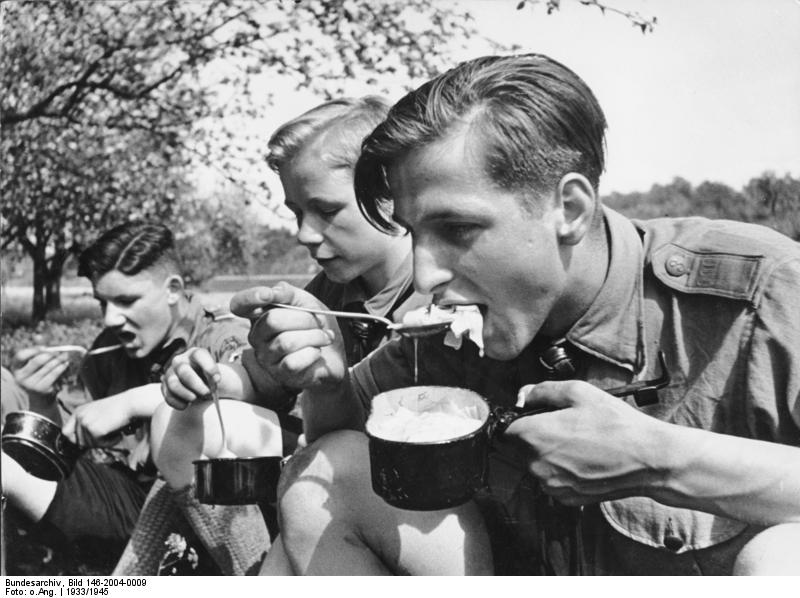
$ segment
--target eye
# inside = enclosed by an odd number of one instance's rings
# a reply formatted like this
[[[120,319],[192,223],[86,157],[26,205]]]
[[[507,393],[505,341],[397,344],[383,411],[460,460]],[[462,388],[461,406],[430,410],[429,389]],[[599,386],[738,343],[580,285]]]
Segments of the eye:
[[[440,235],[446,240],[454,244],[462,245],[466,245],[474,241],[481,229],[479,225],[472,223],[449,222],[440,224]]]
[[[331,219],[337,215],[341,211],[342,207],[340,206],[321,206],[317,211],[322,217],[327,219]]]
[[[114,304],[119,307],[129,307],[135,303],[137,299],[136,297],[118,297],[113,300]]]

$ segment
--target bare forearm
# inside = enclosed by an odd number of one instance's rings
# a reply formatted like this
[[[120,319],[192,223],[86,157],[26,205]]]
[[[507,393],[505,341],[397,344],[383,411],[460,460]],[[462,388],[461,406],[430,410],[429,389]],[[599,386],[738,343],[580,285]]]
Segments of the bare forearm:
[[[800,522],[800,448],[665,424],[660,451],[667,460],[666,475],[663,488],[653,497],[670,505],[705,511],[747,522],[767,525],[790,522]]]
[[[129,419],[150,419],[158,406],[163,402],[163,397],[161,391],[160,384],[155,383],[145,385],[133,388],[116,395],[120,400],[124,401],[127,414]],[[115,397],[110,397],[104,400],[111,400]]]

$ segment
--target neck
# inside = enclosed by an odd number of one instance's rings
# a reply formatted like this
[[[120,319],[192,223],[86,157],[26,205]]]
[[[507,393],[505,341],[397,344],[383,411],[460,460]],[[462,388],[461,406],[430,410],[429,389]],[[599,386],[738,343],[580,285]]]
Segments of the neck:
[[[359,279],[369,297],[376,295],[387,286],[389,282],[407,257],[411,250],[411,239],[408,235],[401,237],[393,237],[387,245],[383,259],[371,269],[361,275]]]
[[[172,315],[170,327],[164,338],[165,339],[163,345],[167,343],[169,339],[173,337],[179,325],[187,316],[189,312],[189,303],[188,298],[183,294],[175,305],[171,306],[171,315]]]
[[[587,233],[587,237],[577,245],[572,247],[566,259],[568,263],[567,277],[564,291],[555,304],[548,319],[540,331],[546,336],[553,338],[563,337],[567,332],[586,311],[595,299],[602,287],[606,278],[610,261],[610,251],[605,222],[593,228]]]

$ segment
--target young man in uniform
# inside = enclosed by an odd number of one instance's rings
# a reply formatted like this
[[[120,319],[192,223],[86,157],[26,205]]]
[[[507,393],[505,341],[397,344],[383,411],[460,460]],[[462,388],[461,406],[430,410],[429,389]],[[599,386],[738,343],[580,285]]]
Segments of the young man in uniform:
[[[637,574],[798,573],[800,535],[800,251],[798,244],[772,230],[747,224],[690,218],[634,222],[599,204],[598,183],[604,164],[605,118],[589,87],[572,71],[543,55],[480,58],[466,62],[408,94],[365,141],[354,181],[364,213],[381,229],[402,225],[414,238],[414,286],[441,305],[476,305],[482,310],[484,358],[472,343],[453,351],[436,338],[419,341],[419,383],[462,386],[478,391],[495,406],[555,409],[517,419],[495,441],[488,490],[460,507],[420,513],[390,507],[372,492],[364,422],[371,398],[380,391],[412,385],[415,348],[411,341],[391,342],[348,371],[334,322],[268,306],[278,302],[314,308],[319,303],[301,290],[284,287],[250,289],[233,297],[233,312],[257,320],[249,337],[260,363],[278,382],[303,388],[305,434],[311,445],[293,457],[283,472],[279,499],[282,543],[268,554],[265,572],[452,574],[492,573]],[[671,384],[653,394],[621,400],[603,390],[661,377],[659,353],[663,354]],[[541,359],[555,350],[568,360],[568,367]],[[570,381],[547,380],[559,372]]]
[[[204,346],[223,362],[236,361],[247,344],[247,322],[229,314],[220,316],[207,311],[186,291],[174,248],[172,232],[161,224],[125,223],[102,234],[80,257],[79,274],[88,278],[102,309],[104,329],[92,345],[93,349],[119,345],[118,349],[95,355],[85,355],[78,374],[91,400],[77,407],[64,423],[63,434],[83,447],[104,447],[84,453],[69,476],[58,482],[39,479],[26,472],[22,465],[3,452],[3,491],[11,504],[30,520],[65,538],[119,554],[129,537],[156,473],[149,455],[149,420],[163,400],[159,383],[164,370],[175,356],[192,346]],[[33,385],[30,380],[51,380],[50,372],[63,371],[62,355],[28,350],[26,363],[16,372],[24,388],[38,396],[48,389],[41,384]],[[134,435],[123,436],[118,431],[132,424],[139,426]]]

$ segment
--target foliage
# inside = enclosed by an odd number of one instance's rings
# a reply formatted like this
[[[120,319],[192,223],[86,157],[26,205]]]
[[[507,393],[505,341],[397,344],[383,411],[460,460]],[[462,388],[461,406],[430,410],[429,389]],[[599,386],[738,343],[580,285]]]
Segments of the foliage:
[[[653,185],[648,192],[612,193],[602,199],[605,204],[633,218],[642,218],[694,216],[729,219],[755,223],[771,227],[796,240],[800,240],[800,181],[787,174],[783,177],[778,177],[773,173],[767,172],[750,180],[740,192],[724,184],[706,181],[694,188],[686,179],[676,178],[667,185]]]
[[[86,1],[82,0],[19,1],[2,3],[3,34],[0,61],[2,144],[2,246],[15,245],[22,248],[34,261],[34,317],[38,319],[60,302],[59,281],[66,258],[105,228],[131,218],[149,218],[174,224],[177,204],[191,194],[187,169],[198,162],[212,165],[236,182],[243,175],[233,156],[247,147],[232,131],[207,124],[232,115],[256,116],[252,84],[259,75],[290,78],[296,86],[327,97],[342,93],[348,80],[357,79],[377,86],[432,76],[449,63],[452,39],[464,41],[475,33],[468,14],[430,0],[310,0],[306,1],[208,0],[202,3],[167,0]],[[248,155],[246,165],[262,164],[259,157]]]
[[[189,283],[197,285],[217,275],[304,274],[317,269],[306,249],[298,244],[293,234],[285,229],[275,229],[259,223],[248,208],[246,196],[234,187],[210,200],[197,199],[185,202],[179,207],[178,218],[181,224],[176,230],[176,242],[186,278]]]
[[[585,6],[593,6],[599,9],[604,15],[608,12],[620,15],[628,19],[632,24],[640,29],[643,33],[652,32],[657,23],[657,16],[645,17],[637,12],[618,9],[604,2],[597,0],[573,0]],[[523,10],[528,4],[532,7],[538,4],[544,4],[548,15],[560,9],[562,0],[520,0],[516,6],[516,10]]]
[[[745,187],[744,192],[753,202],[770,215],[769,219],[773,222],[773,227],[800,242],[800,179],[795,179],[787,173],[783,177],[779,177],[773,172],[768,171],[750,180]]]

